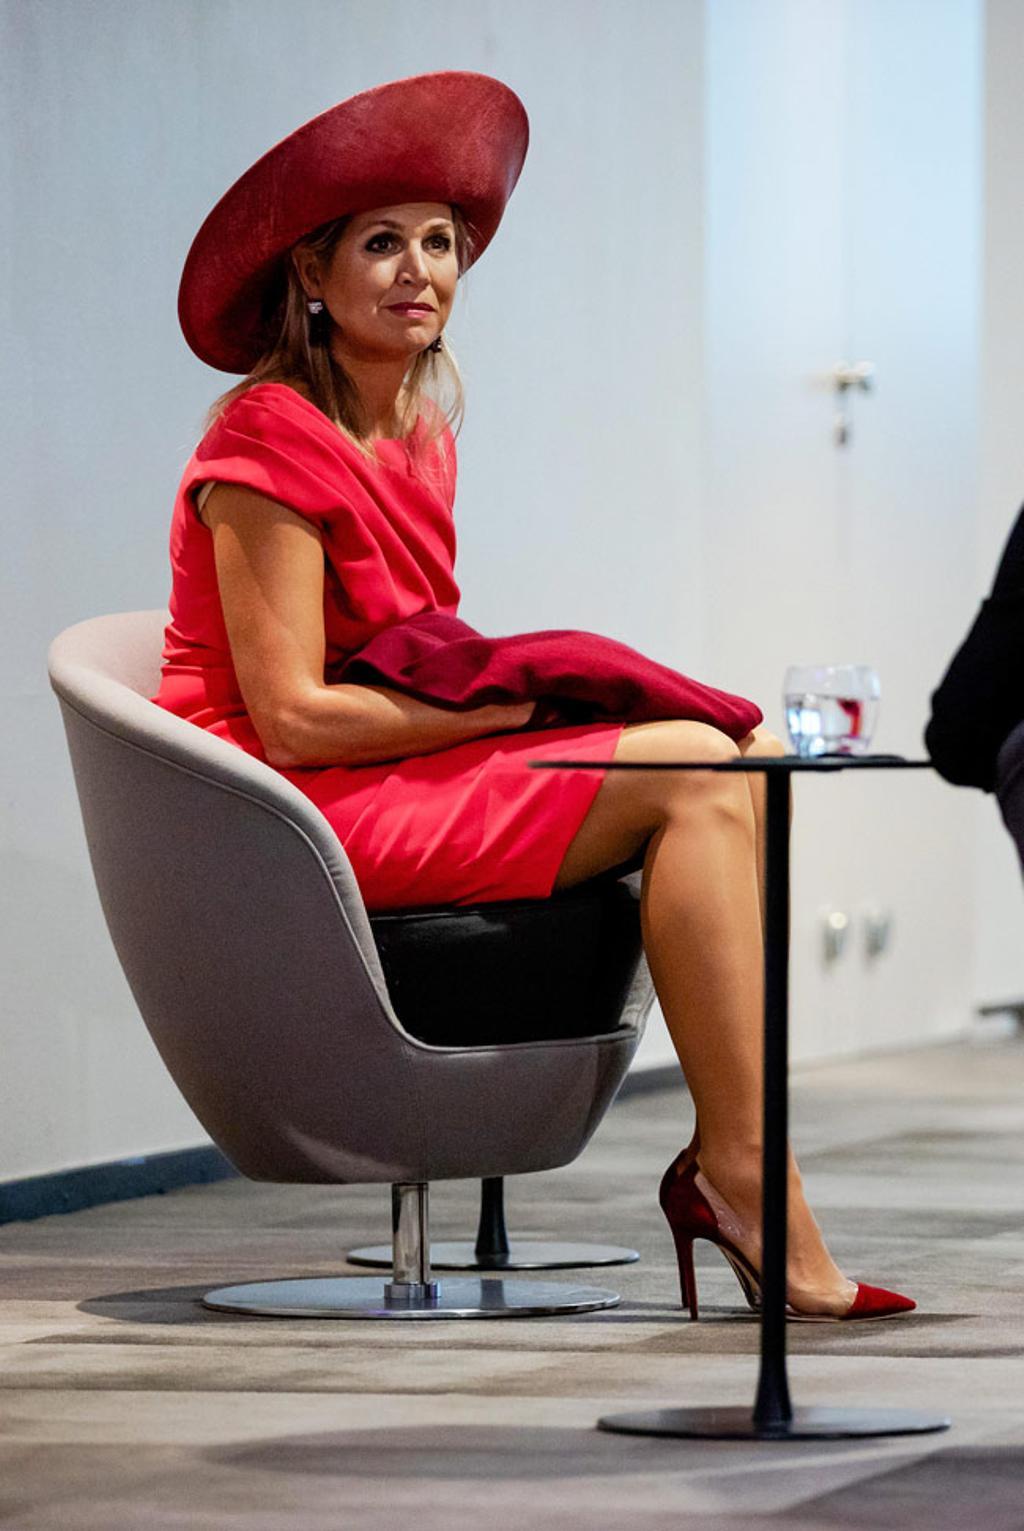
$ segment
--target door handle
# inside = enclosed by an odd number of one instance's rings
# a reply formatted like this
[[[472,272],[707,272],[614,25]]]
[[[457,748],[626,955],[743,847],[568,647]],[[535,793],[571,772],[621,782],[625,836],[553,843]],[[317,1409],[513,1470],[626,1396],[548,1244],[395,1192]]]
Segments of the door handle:
[[[841,395],[852,388],[856,388],[864,392],[870,392],[874,387],[875,365],[867,361],[858,363],[838,362],[832,370],[832,379],[834,390]]]
[[[866,361],[855,363],[841,361],[834,365],[831,374],[831,386],[838,397],[838,407],[833,426],[833,438],[837,446],[847,446],[850,438],[850,422],[848,413],[847,396],[851,390],[855,389],[863,393],[870,393],[874,387],[875,365]]]

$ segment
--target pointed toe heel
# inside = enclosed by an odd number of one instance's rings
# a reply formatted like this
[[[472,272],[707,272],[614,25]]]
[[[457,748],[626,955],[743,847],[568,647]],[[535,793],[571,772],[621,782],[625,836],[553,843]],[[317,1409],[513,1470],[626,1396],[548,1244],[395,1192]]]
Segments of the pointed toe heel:
[[[861,1319],[891,1317],[897,1314],[915,1310],[917,1305],[914,1300],[901,1294],[862,1283],[858,1283],[857,1294],[851,1307],[843,1317],[845,1319]]]
[[[702,1238],[719,1248],[735,1274],[749,1308],[757,1314],[761,1311],[760,1275],[749,1259],[723,1231],[714,1208],[697,1183],[699,1169],[695,1156],[685,1149],[665,1171],[659,1189],[659,1203],[672,1233],[679,1269],[681,1301],[692,1321],[698,1319],[698,1303],[693,1248],[696,1239]],[[917,1309],[914,1300],[895,1292],[857,1282],[857,1290],[850,1308],[843,1314],[805,1312],[788,1303],[786,1311],[787,1318],[804,1322],[839,1322],[886,1318]],[[709,1194],[721,1203],[721,1197],[705,1179]],[[731,1211],[722,1203],[724,1216]]]

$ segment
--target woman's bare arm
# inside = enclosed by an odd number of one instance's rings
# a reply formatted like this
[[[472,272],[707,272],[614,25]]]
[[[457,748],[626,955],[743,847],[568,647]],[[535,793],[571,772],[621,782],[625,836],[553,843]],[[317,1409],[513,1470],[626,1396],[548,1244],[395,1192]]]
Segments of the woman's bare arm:
[[[322,541],[315,527],[288,508],[247,488],[217,483],[207,497],[201,516],[213,533],[217,578],[232,656],[243,699],[271,764],[281,768],[335,764],[361,765],[433,752],[483,735],[524,727],[535,709],[535,702],[450,711],[423,703],[387,687],[324,683],[325,639],[323,620],[324,557]]]

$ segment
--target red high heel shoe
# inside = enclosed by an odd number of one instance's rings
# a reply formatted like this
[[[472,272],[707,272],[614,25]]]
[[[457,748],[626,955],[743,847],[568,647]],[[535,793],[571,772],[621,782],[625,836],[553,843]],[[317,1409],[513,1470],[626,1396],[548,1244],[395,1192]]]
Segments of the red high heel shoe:
[[[694,1239],[703,1238],[717,1246],[733,1268],[748,1304],[753,1311],[760,1312],[760,1275],[750,1260],[729,1236],[711,1203],[696,1182],[700,1172],[695,1155],[679,1170],[689,1150],[684,1150],[664,1173],[659,1190],[659,1202],[671,1229],[678,1259],[682,1304],[694,1321],[699,1317],[693,1250]],[[856,1296],[845,1314],[804,1313],[787,1303],[786,1314],[788,1319],[811,1322],[832,1322],[890,1317],[917,1308],[914,1301],[900,1294],[858,1282]],[[727,1205],[702,1176],[724,1213],[728,1212]]]

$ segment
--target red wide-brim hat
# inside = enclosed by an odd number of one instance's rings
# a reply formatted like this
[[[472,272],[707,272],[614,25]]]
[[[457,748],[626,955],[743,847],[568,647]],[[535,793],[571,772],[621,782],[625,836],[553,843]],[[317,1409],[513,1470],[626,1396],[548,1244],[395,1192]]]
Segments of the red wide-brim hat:
[[[401,203],[430,201],[457,205],[470,227],[475,261],[493,238],[522,167],[528,144],[528,119],[521,101],[511,89],[495,78],[471,72],[443,71],[391,82],[355,95],[315,117],[269,150],[229,188],[204,221],[187,254],[179,290],[178,315],[188,345],[206,364],[231,373],[248,373],[275,338],[266,332],[284,290],[284,261],[290,247],[317,227],[343,215]]]

